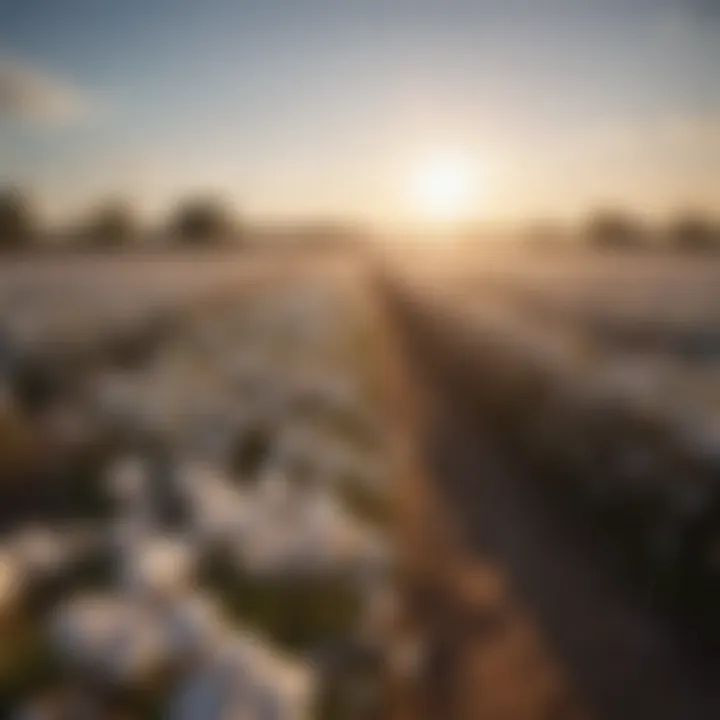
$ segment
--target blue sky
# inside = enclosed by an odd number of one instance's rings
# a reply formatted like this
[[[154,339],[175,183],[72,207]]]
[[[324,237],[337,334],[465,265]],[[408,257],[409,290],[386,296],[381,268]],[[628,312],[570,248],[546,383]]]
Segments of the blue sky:
[[[483,171],[484,190],[477,217],[514,217],[573,214],[596,204],[613,203],[661,214],[683,206],[720,207],[720,2],[705,0],[153,0],[0,0],[0,179],[28,186],[51,216],[69,215],[102,197],[124,194],[149,213],[161,213],[174,198],[194,191],[215,190],[235,201],[248,215],[293,217],[348,216],[380,222],[412,220],[414,209],[403,194],[410,166],[425,154],[449,151],[466,156]]]

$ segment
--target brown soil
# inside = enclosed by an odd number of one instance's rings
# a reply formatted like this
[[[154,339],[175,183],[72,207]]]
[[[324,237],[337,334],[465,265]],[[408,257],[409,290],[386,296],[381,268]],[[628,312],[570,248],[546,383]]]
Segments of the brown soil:
[[[402,448],[398,504],[401,509],[399,527],[404,608],[397,629],[398,636],[415,638],[423,649],[416,669],[394,673],[394,718],[524,720],[596,717],[611,720],[702,720],[720,717],[720,692],[714,660],[691,653],[662,615],[613,572],[597,539],[561,519],[550,497],[539,496],[531,481],[491,447],[473,405],[472,338],[443,309],[391,283],[379,283],[398,360],[392,378],[392,411],[402,432],[396,443]]]

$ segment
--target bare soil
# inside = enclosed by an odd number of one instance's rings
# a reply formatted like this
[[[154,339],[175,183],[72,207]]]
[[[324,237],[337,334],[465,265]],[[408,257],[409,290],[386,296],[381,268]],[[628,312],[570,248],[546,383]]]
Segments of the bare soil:
[[[688,643],[674,623],[618,571],[599,538],[580,525],[522,471],[522,463],[493,447],[473,400],[474,388],[490,378],[478,378],[473,371],[473,336],[443,307],[395,282],[379,282],[392,336],[396,339],[399,362],[392,379],[395,418],[407,434],[403,441],[405,462],[399,486],[399,545],[402,551],[404,610],[397,633],[419,638],[423,652],[415,672],[400,673],[395,682],[395,716],[401,718],[511,720],[594,718],[613,720],[707,720],[720,717],[720,686],[716,655]]]

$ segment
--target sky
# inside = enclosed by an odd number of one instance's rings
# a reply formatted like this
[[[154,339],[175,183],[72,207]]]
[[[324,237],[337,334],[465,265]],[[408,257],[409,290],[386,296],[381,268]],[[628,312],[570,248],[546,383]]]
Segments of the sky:
[[[712,211],[720,207],[720,2],[709,0],[0,0],[0,182],[26,187],[49,217],[66,218],[103,199],[122,196],[150,216],[159,216],[179,198],[198,192],[220,193],[249,217],[290,219],[345,218],[374,223],[408,223],[421,216],[418,199],[409,197],[413,170],[428,157],[461,157],[477,172],[471,214],[479,220],[575,216],[597,206],[616,206],[658,216],[688,207]]]

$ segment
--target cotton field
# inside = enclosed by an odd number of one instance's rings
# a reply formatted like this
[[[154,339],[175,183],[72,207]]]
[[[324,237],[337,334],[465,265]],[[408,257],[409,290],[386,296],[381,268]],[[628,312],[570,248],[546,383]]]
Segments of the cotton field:
[[[438,271],[428,265],[415,272],[412,287],[417,297],[431,298],[445,326],[438,329],[434,345],[459,343],[463,352],[454,371],[473,377],[473,391],[467,393],[497,445],[523,465],[523,474],[599,528],[631,566],[632,575],[649,584],[654,595],[667,596],[673,606],[689,604],[690,614],[716,617],[720,572],[718,553],[720,506],[718,423],[720,416],[717,307],[719,302],[717,261],[688,258],[573,255],[566,257],[527,257],[497,254]]]
[[[24,304],[27,287],[18,281],[1,313],[3,368],[2,434],[23,440],[0,440],[8,457],[0,460],[6,500],[0,543],[0,618],[7,647],[0,651],[0,689],[3,715],[20,718],[230,718],[368,717],[382,701],[383,634],[390,619],[378,599],[392,594],[394,559],[388,536],[388,446],[378,402],[374,311],[359,279],[350,273],[290,274],[281,287],[273,280],[249,293],[235,267],[147,268],[141,262],[135,280],[96,276],[86,287],[53,287]]]

